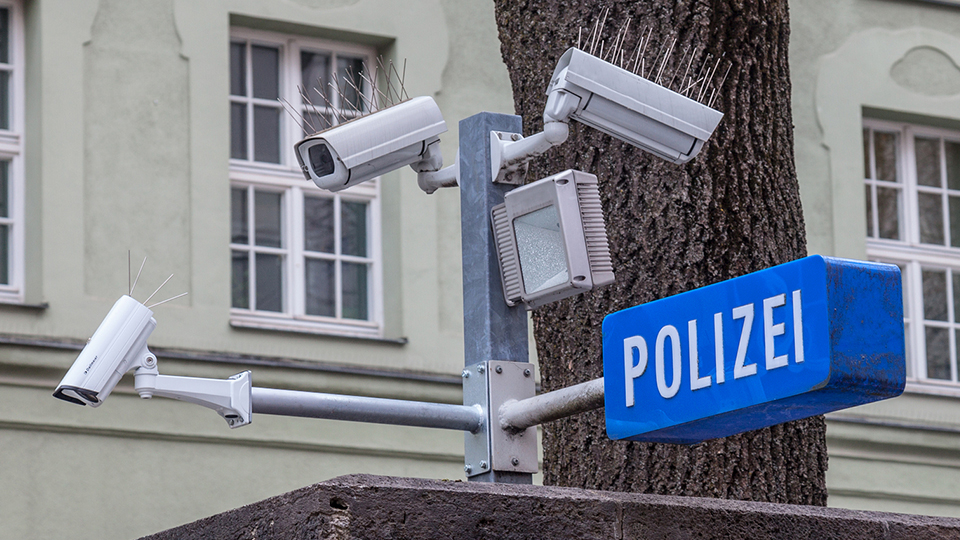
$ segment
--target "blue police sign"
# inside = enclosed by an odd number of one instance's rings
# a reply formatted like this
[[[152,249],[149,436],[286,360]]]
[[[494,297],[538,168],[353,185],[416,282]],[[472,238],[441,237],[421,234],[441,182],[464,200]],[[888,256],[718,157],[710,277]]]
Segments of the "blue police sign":
[[[606,423],[609,438],[690,444],[901,395],[905,384],[905,363],[901,279],[897,266],[814,256],[610,314],[603,321],[603,353]]]

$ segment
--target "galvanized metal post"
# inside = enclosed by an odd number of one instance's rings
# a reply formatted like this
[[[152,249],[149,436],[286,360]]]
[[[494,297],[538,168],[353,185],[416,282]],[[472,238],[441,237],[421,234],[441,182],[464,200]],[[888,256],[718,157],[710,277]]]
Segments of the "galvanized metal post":
[[[459,126],[461,219],[463,277],[464,333],[465,366],[469,366],[487,360],[504,360],[526,362],[528,358],[527,319],[524,307],[508,307],[504,298],[490,219],[492,207],[502,203],[505,194],[516,186],[493,183],[491,174],[490,133],[494,131],[521,133],[522,125],[520,116],[483,112],[460,121]]]
[[[459,127],[462,260],[463,270],[464,341],[465,375],[473,374],[476,382],[478,371],[473,366],[492,360],[522,362],[528,361],[527,316],[523,306],[509,307],[505,302],[490,219],[492,207],[503,202],[504,194],[515,186],[493,183],[491,167],[491,131],[521,133],[522,123],[520,116],[483,112],[460,121]],[[499,430],[496,411],[489,411],[487,391],[473,384],[464,384],[464,403],[469,406],[483,400],[489,422],[477,433],[467,433],[465,443],[467,477],[472,481],[519,483],[533,483],[530,473],[493,470],[490,460],[478,460],[473,464],[471,457],[485,453],[489,456],[491,430]]]

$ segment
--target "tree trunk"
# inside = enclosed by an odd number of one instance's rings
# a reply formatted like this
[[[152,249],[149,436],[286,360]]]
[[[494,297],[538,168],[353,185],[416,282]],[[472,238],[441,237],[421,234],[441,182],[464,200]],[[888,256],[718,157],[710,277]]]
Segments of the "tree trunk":
[[[528,182],[572,167],[598,176],[616,278],[614,285],[538,309],[533,316],[544,392],[602,376],[601,322],[605,314],[804,257],[805,235],[794,163],[788,59],[789,30],[787,0],[718,0],[602,2],[595,0],[495,0],[502,54],[510,74],[517,113],[523,117],[526,136],[541,130],[546,87],[560,54],[576,44],[581,26],[585,41],[605,6],[610,7],[602,39],[608,50],[621,26],[630,18],[630,31],[623,48],[631,54],[641,35],[652,32],[646,63],[655,57],[650,50],[677,42],[666,69],[680,63],[684,50],[695,51],[692,70],[723,54],[718,80],[729,62],[732,68],[713,106],[726,115],[698,157],[684,166],[671,164],[573,121],[569,141],[531,164]],[[824,419],[817,417],[690,446],[612,441],[606,437],[602,410],[544,425],[544,483],[549,484],[613,490],[818,505],[826,504],[825,472],[827,464]]]

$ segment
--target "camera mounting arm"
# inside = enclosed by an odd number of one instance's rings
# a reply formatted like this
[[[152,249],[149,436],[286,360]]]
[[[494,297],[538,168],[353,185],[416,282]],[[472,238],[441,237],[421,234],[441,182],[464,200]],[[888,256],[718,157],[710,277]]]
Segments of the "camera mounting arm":
[[[559,145],[566,141],[569,133],[569,127],[566,122],[550,119],[545,115],[544,131],[523,139],[520,134],[511,134],[496,132],[491,132],[491,170],[493,175],[492,182],[522,185],[526,163],[555,146]]]
[[[135,370],[135,389],[143,399],[149,399],[155,396],[170,398],[203,406],[212,409],[222,416],[232,429],[251,423],[252,402],[251,371],[245,371],[226,379],[213,379],[192,377],[166,376],[158,374],[156,357],[148,356],[141,362],[141,366]]]

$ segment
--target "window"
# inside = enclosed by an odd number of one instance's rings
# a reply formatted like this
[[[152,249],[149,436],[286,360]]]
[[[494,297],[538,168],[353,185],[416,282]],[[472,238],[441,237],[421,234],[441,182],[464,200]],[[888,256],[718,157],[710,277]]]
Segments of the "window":
[[[23,68],[23,24],[19,3],[0,2],[0,302],[23,302],[24,250],[24,177],[23,154],[23,101],[24,91]]]
[[[960,346],[960,132],[883,121],[865,120],[863,130],[866,210],[867,252],[871,259],[899,265],[903,276],[905,331],[907,340],[908,376],[926,384],[957,384],[960,380],[958,357]]]
[[[232,321],[233,325],[375,337],[380,335],[382,315],[379,233],[379,186],[374,180],[337,193],[320,190],[302,176],[291,147],[308,132],[319,131],[360,114],[371,97],[366,72],[375,52],[362,47],[235,28],[230,42],[231,187]],[[285,110],[285,105],[298,111],[296,118]]]

